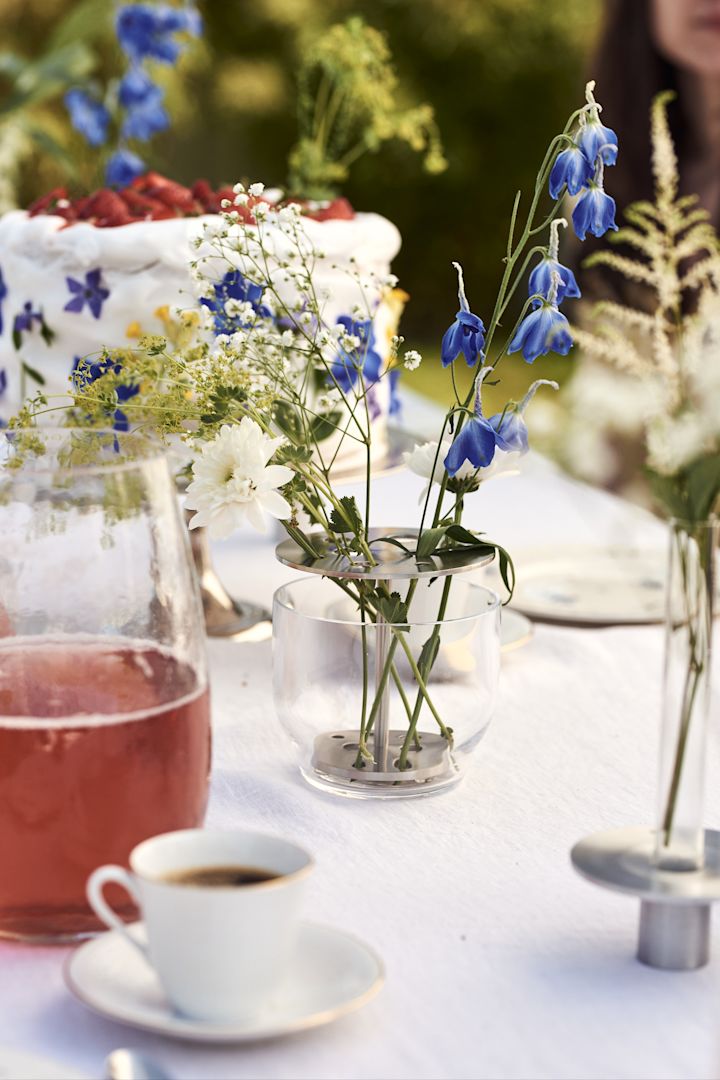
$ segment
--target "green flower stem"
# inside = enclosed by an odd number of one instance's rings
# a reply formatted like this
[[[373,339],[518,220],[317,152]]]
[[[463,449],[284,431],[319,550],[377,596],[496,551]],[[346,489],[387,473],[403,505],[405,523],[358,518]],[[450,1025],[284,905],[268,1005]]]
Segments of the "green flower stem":
[[[401,771],[407,768],[407,759],[411,742],[417,742],[417,726],[422,707],[423,695],[418,693],[408,729],[401,750],[398,762],[398,767]],[[449,574],[445,579],[437,621],[428,640],[429,646],[428,657],[432,658],[434,647],[440,636],[440,624],[445,615],[453,578]],[[430,658],[420,666],[420,673],[424,683],[432,668],[432,662]],[[447,730],[440,724],[444,735]],[[437,714],[432,710],[438,721]],[[450,735],[450,744],[452,744],[452,739]]]
[[[400,644],[406,656],[421,694],[428,706],[437,723],[442,735],[447,739],[449,745],[452,746],[452,736],[450,731],[446,727],[433,703],[424,679],[412,654],[412,652],[404,636],[400,635]]]
[[[705,671],[705,662],[703,644],[709,637],[711,627],[706,627],[704,636],[699,636],[693,620],[700,615],[704,618],[709,614],[705,611],[699,612],[690,591],[688,546],[694,542],[698,545],[703,583],[713,579],[707,561],[707,550],[701,533],[697,536],[677,537],[684,601],[684,620],[687,626],[689,655],[682,693],[679,730],[671,779],[661,825],[666,848],[670,845],[686,754],[697,694]]]

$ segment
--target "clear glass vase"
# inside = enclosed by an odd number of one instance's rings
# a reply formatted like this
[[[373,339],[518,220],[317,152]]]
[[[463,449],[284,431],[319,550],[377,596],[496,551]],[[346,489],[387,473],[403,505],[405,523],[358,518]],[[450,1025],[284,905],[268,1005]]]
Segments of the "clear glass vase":
[[[391,798],[426,795],[454,784],[460,779],[465,760],[485,732],[493,714],[500,666],[500,603],[496,594],[460,574],[452,578],[412,581],[407,623],[385,621],[359,609],[356,599],[344,591],[346,582],[315,577],[298,580],[279,589],[275,594],[273,616],[273,671],[276,712],[296,747],[303,777],[314,786],[350,797]],[[397,586],[404,596],[408,582]]]
[[[100,927],[85,900],[85,881],[92,870],[105,862],[125,864],[131,848],[153,834],[202,824],[206,805],[210,758],[209,702],[201,607],[174,485],[164,454],[146,440],[131,434],[40,430],[0,436],[0,856],[0,935],[56,941],[86,935]],[[124,918],[135,914],[120,889],[113,899]]]
[[[711,656],[715,579],[715,561],[718,539],[718,521],[715,517],[703,522],[670,521],[667,609],[660,758],[659,801],[656,851],[656,863],[666,870],[693,871],[702,867],[704,855],[704,782],[710,696]]]

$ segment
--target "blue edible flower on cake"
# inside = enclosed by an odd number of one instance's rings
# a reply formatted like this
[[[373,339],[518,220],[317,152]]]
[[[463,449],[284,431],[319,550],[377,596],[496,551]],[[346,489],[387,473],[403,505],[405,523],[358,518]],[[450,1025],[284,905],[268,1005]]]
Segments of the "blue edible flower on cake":
[[[110,291],[103,285],[100,268],[89,271],[85,276],[84,283],[72,277],[65,278],[69,290],[73,295],[64,308],[65,311],[81,313],[87,305],[95,319],[100,319],[103,304],[110,295]]]

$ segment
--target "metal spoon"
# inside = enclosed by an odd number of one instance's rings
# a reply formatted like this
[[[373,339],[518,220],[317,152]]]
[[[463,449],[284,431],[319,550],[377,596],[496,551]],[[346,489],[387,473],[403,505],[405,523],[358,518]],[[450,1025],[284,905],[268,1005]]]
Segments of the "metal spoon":
[[[104,1067],[104,1074],[107,1080],[172,1080],[171,1076],[162,1067],[149,1057],[136,1051],[124,1048],[119,1048],[112,1051],[105,1060]]]

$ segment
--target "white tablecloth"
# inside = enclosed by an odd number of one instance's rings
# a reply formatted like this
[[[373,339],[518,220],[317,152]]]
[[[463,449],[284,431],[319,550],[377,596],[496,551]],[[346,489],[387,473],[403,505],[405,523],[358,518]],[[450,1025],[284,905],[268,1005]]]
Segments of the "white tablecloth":
[[[447,794],[411,802],[373,804],[322,795],[303,785],[272,709],[269,644],[210,643],[215,739],[212,791],[208,823],[280,831],[313,850],[318,860],[308,899],[307,917],[345,928],[366,939],[385,959],[388,984],[367,1008],[325,1029],[254,1047],[207,1049],[159,1039],[97,1018],[68,996],[60,972],[67,950],[0,944],[0,1044],[45,1053],[88,1075],[99,1076],[103,1056],[114,1046],[129,1045],[153,1054],[178,1078],[626,1078],[710,1078],[720,1072],[720,921],[715,931],[715,960],[697,973],[673,974],[648,970],[633,959],[638,912],[636,902],[595,888],[573,874],[567,853],[578,837],[601,828],[652,821],[654,803],[662,634],[659,627],[587,630],[538,625],[533,643],[506,656],[497,715],[462,785]],[[663,542],[662,529],[639,512],[563,477],[544,461],[530,457],[522,477],[495,481],[469,503],[468,522],[514,548],[540,543]],[[217,568],[239,596],[266,602],[289,572],[274,562],[271,541],[249,535],[217,546]],[[419,483],[398,473],[377,484],[378,525],[415,522]],[[720,820],[717,760],[713,746],[708,814],[710,825]],[[416,428],[427,418],[416,409]]]

